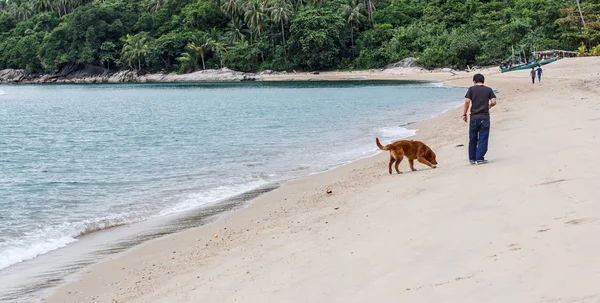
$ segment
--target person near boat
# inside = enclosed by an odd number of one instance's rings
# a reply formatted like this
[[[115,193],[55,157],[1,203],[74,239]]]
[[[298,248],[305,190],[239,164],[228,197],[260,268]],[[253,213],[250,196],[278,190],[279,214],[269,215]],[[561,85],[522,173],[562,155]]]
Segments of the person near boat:
[[[532,84],[535,84],[536,71],[534,66],[533,68],[532,66],[530,73],[532,81]]]
[[[538,67],[536,71],[537,72],[538,82],[539,83],[541,84],[541,79],[543,72],[541,65],[538,65]]]

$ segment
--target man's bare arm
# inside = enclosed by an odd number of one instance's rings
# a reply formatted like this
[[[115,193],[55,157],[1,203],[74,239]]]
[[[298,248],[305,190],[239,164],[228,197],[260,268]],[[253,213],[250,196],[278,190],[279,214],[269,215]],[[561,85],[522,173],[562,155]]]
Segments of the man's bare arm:
[[[463,119],[466,123],[467,119],[467,114],[470,106],[471,100],[472,99],[466,98],[465,101],[463,113]]]
[[[489,108],[491,109],[493,107],[497,105],[497,103],[496,98],[492,98],[491,101]]]

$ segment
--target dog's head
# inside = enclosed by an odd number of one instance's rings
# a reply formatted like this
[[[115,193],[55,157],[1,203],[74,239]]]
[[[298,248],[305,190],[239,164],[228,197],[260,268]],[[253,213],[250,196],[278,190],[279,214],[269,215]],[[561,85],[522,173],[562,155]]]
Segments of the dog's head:
[[[428,147],[427,146],[427,150],[425,154],[424,155],[425,159],[426,159],[431,163],[434,165],[438,165],[438,163],[436,159],[436,154]]]

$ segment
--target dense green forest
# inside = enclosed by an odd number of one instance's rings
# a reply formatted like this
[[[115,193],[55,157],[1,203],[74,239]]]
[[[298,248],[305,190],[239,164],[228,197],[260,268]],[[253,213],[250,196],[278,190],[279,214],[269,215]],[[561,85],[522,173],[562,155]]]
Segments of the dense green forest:
[[[463,67],[470,64],[484,65],[495,64],[510,58],[512,50],[529,52],[542,49],[591,50],[600,43],[600,0],[580,0],[585,22],[584,28],[575,0],[92,0],[0,0],[0,68],[21,68],[33,73],[54,72],[69,63],[85,63],[103,67],[108,70],[133,69],[142,72],[175,71],[184,72],[225,66],[239,71],[361,69],[381,67],[410,56],[418,58],[418,64],[427,67]]]

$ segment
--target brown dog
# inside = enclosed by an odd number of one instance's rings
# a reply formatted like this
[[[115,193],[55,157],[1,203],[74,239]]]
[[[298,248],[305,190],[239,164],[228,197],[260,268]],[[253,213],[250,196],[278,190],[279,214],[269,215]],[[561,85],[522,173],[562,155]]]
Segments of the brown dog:
[[[410,167],[412,171],[417,171],[414,167],[414,161],[415,159],[424,164],[432,168],[436,168],[437,163],[436,158],[436,154],[426,145],[420,141],[406,140],[402,140],[394,142],[385,146],[382,146],[378,138],[376,138],[376,145],[382,150],[387,150],[390,152],[389,173],[392,174],[392,166],[395,161],[395,169],[398,174],[402,174],[397,168],[405,155],[409,160]]]

